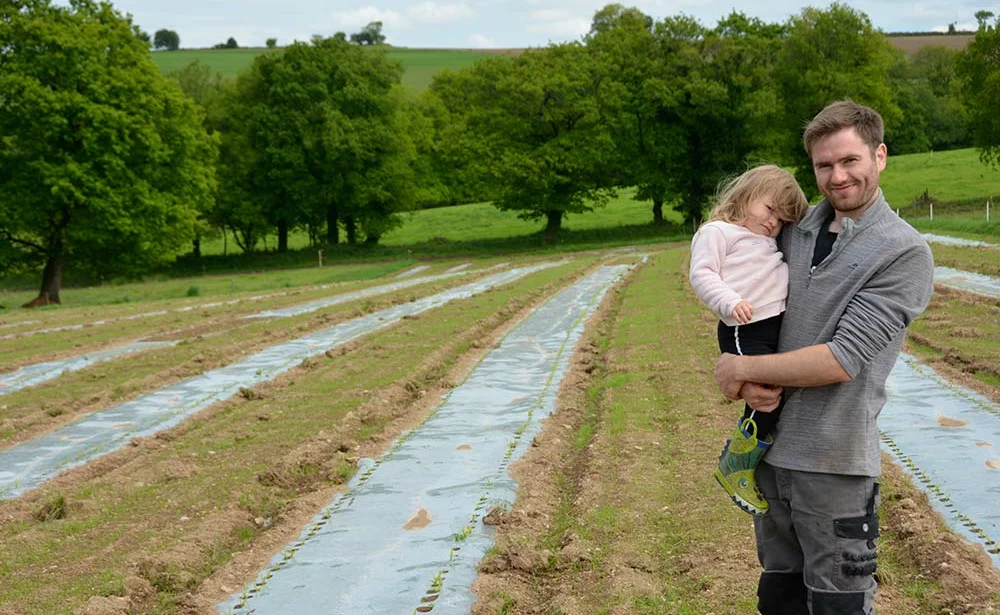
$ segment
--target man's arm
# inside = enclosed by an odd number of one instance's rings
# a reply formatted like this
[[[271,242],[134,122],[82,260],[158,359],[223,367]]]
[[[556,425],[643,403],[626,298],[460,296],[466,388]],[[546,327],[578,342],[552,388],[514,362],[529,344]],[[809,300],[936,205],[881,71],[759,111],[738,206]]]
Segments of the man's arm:
[[[852,377],[834,356],[827,344],[818,344],[788,352],[764,355],[743,356],[724,354],[718,359],[715,370],[716,381],[721,391],[730,399],[738,399],[743,383],[750,382],[763,383],[785,387],[812,387],[851,381]]]

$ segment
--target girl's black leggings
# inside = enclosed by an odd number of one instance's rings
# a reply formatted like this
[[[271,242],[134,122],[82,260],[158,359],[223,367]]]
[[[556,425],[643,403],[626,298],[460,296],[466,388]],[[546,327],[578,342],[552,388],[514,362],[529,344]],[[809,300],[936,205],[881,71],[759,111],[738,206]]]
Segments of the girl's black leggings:
[[[720,351],[741,355],[754,355],[769,354],[777,352],[778,340],[783,313],[773,317],[744,325],[730,326],[720,321],[717,332]],[[752,416],[757,426],[757,438],[764,438],[772,433],[780,415],[781,405],[771,413],[759,412]],[[751,416],[753,410],[747,403],[741,421]]]

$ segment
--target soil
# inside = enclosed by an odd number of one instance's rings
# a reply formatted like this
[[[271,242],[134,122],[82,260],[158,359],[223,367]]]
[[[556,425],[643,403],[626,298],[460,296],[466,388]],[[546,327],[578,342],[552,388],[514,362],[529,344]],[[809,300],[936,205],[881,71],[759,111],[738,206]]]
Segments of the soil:
[[[600,585],[604,595],[655,595],[662,591],[662,575],[669,574],[677,585],[704,585],[705,595],[717,588],[745,587],[747,601],[755,603],[753,592],[758,574],[751,523],[734,536],[721,535],[695,553],[686,553],[668,566],[640,554],[649,549],[644,535],[618,539],[626,544],[607,556],[599,571],[587,572],[596,554],[592,543],[570,532],[556,546],[539,539],[549,533],[565,502],[565,481],[580,488],[573,501],[574,508],[586,512],[620,496],[622,478],[650,471],[640,452],[632,457],[627,451],[659,444],[624,437],[611,452],[594,445],[581,454],[574,449],[570,436],[584,420],[586,393],[601,365],[606,371],[627,370],[627,365],[615,365],[615,357],[601,356],[594,341],[580,348],[560,392],[558,412],[551,417],[527,454],[510,469],[519,486],[517,500],[510,511],[494,510],[486,521],[497,528],[495,553],[484,559],[474,589],[479,598],[474,615],[487,615],[495,613],[588,615],[594,612],[594,604],[583,599],[589,585]],[[948,529],[943,518],[932,508],[926,495],[911,483],[889,455],[883,454],[883,492],[881,532],[884,540],[891,540],[898,561],[907,563],[895,579],[878,572],[877,608],[880,614],[986,615],[1000,612],[1000,573],[981,545],[972,544]],[[676,450],[671,455],[676,477],[703,476],[706,471],[705,459]],[[902,588],[923,580],[936,582],[941,587],[925,596],[910,595]],[[947,374],[965,383],[973,378],[951,369]],[[630,613],[632,607],[612,607],[610,613]],[[727,418],[733,411],[726,403],[720,410]],[[655,610],[663,613],[694,612],[683,610]],[[664,370],[677,369],[677,365],[663,365]],[[608,317],[606,306],[597,317]],[[724,607],[711,614],[728,612]],[[669,506],[660,511],[671,515]]]
[[[497,552],[483,560],[474,590],[479,598],[474,613],[558,613],[590,615],[592,605],[584,598],[597,587],[610,594],[645,595],[658,592],[666,573],[675,583],[703,587],[709,604],[728,588],[745,588],[749,600],[757,573],[752,535],[748,523],[670,561],[668,566],[651,555],[642,533],[617,538],[623,547],[610,554],[595,554],[593,539],[570,531],[551,538],[571,484],[573,508],[592,511],[605,502],[627,498],[622,478],[648,472],[649,453],[662,445],[644,433],[625,432],[612,447],[595,445],[579,450],[572,435],[588,420],[588,392],[602,373],[630,373],[635,368],[619,355],[602,349],[600,340],[616,320],[622,293],[610,292],[590,322],[561,386],[556,413],[547,420],[528,453],[510,469],[519,486],[517,502],[510,509],[494,508],[483,522],[496,528]],[[191,587],[177,612],[183,615],[215,614],[214,607],[253,580],[272,558],[297,537],[310,520],[344,488],[337,485],[307,485],[274,519],[255,517],[243,509],[222,509],[205,519],[181,517],[168,523],[184,525],[194,548],[164,553],[151,546],[128,553],[136,568],[125,581],[123,596],[93,596],[78,615],[126,615],[156,611],[157,583]],[[983,550],[949,531],[940,515],[888,456],[884,456],[883,534],[893,542],[896,558],[911,565],[898,567],[897,578],[879,578],[878,611],[887,615],[999,614],[1000,573]],[[503,307],[462,336],[475,342],[448,371],[431,377],[444,355],[421,357],[410,380],[394,384],[311,441],[295,444],[274,465],[273,481],[290,480],[281,470],[307,461],[326,468],[334,457],[356,463],[360,457],[377,457],[389,447],[399,433],[419,425],[446,392],[466,376],[481,358],[543,296],[540,292],[515,308]],[[140,481],[178,481],[200,473],[199,460],[178,456],[153,467],[132,464],[150,450],[161,448],[186,427],[143,440],[56,479],[56,485],[73,485],[101,475],[124,486]],[[174,571],[193,570],[204,564],[204,545],[212,545],[222,533],[250,522],[263,529],[244,551],[239,551],[204,580],[170,578]],[[671,451],[677,482],[684,485],[705,473],[705,453],[692,450]],[[29,497],[0,506],[0,523],[28,518],[38,511],[38,498]],[[701,362],[687,365],[653,365],[662,372],[700,378],[706,391],[711,390],[710,373]],[[944,361],[933,366],[947,376],[998,399],[996,391]],[[309,362],[271,383],[254,389],[253,393],[265,398],[310,370]],[[699,413],[698,420],[717,425],[728,424],[734,408],[721,402]],[[940,588],[920,598],[904,591],[906,581],[933,580]],[[52,573],[71,576],[94,566],[90,561],[65,561]],[[387,427],[362,440],[351,436],[360,424],[385,423]],[[433,520],[418,512],[407,526],[416,528]],[[199,416],[206,419],[227,409],[221,403]],[[163,527],[163,519],[148,519],[149,532]],[[243,352],[277,340],[264,337]],[[179,374],[162,375],[163,383],[180,378]],[[1,605],[0,615],[19,615]],[[664,506],[659,515],[670,516],[675,512]],[[685,425],[671,425],[668,429],[683,432]],[[310,322],[308,329],[333,323]],[[336,350],[349,353],[356,343]],[[506,606],[497,596],[511,598]],[[262,413],[257,420],[272,420]],[[700,323],[707,331],[712,322]]]

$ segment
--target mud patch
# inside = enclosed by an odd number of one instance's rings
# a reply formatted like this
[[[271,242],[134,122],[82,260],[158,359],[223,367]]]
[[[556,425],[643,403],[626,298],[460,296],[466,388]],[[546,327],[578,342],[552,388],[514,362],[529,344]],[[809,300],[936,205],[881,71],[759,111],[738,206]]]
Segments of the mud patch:
[[[432,520],[427,510],[422,507],[407,523],[403,525],[403,529],[408,530],[416,530],[425,528],[430,524]]]
[[[965,426],[969,423],[963,420],[957,419],[943,415],[938,415],[936,418],[937,423],[942,427],[951,428],[956,428]]]

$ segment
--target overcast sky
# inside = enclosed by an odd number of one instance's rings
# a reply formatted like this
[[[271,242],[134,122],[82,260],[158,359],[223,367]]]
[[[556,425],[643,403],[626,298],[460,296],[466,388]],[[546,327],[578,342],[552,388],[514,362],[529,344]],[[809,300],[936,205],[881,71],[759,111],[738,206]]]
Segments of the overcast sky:
[[[576,40],[588,31],[594,13],[609,2],[580,0],[433,0],[409,2],[395,0],[111,0],[121,13],[130,13],[137,24],[151,34],[164,27],[178,32],[182,47],[207,47],[234,37],[241,46],[262,46],[267,38],[275,37],[281,46],[297,40],[307,41],[315,34],[328,36],[338,31],[354,33],[371,21],[381,21],[388,43],[398,46],[424,48],[516,48],[544,46],[551,42]],[[1000,9],[971,0],[852,0],[846,3],[867,13],[874,26],[886,32],[947,30],[948,24],[955,23],[958,29],[975,29],[975,12],[984,9],[1000,14]],[[772,0],[768,2],[745,0],[639,0],[620,3],[637,8],[656,19],[686,13],[709,27],[734,10],[770,23],[783,22],[809,4],[798,0]],[[830,2],[815,2],[812,6],[827,8]]]

